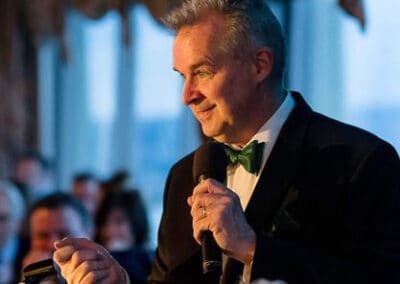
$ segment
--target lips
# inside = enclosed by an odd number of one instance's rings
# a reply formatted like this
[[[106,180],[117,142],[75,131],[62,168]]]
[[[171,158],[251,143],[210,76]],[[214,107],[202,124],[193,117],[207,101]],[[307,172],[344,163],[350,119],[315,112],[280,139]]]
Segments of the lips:
[[[193,112],[198,120],[201,121],[203,121],[207,119],[211,116],[212,111],[215,107],[215,105],[214,105],[207,107],[200,110],[194,110],[193,108]]]

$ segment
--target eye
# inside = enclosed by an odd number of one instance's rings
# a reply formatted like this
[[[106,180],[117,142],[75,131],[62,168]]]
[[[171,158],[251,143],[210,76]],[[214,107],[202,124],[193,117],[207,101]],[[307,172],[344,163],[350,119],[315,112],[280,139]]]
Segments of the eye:
[[[200,77],[200,78],[209,76],[210,74],[210,72],[203,70],[197,70],[195,73],[196,76]]]

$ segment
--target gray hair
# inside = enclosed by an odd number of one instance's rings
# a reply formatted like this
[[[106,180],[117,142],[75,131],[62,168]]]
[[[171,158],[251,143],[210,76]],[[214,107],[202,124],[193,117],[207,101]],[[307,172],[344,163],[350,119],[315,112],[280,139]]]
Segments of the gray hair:
[[[206,13],[217,12],[225,17],[225,33],[222,37],[220,49],[223,51],[238,55],[240,58],[244,58],[252,49],[264,46],[269,47],[272,51],[274,59],[273,68],[270,78],[276,81],[282,81],[285,65],[285,42],[281,27],[277,19],[269,7],[264,0],[186,0],[179,6],[169,12],[163,19],[163,23],[169,28],[177,32],[184,26],[190,26],[196,24]]]
[[[25,216],[26,211],[25,208],[25,200],[24,200],[22,195],[16,186],[14,186],[11,182],[4,180],[0,180],[0,199],[2,194],[3,195],[8,199],[9,204],[10,204],[12,209],[11,212],[14,221],[20,222]]]

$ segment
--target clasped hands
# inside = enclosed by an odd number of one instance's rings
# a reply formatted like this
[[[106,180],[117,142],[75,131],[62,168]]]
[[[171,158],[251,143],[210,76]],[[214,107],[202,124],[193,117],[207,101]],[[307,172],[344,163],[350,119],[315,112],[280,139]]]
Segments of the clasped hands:
[[[256,237],[255,233],[248,223],[243,212],[238,196],[232,191],[214,179],[206,179],[200,183],[194,188],[192,196],[189,197],[187,201],[191,209],[193,229],[193,236],[196,241],[201,244],[202,233],[208,230],[212,232],[216,242],[219,246],[223,253],[240,261],[245,264],[249,264],[253,261],[256,241]]]

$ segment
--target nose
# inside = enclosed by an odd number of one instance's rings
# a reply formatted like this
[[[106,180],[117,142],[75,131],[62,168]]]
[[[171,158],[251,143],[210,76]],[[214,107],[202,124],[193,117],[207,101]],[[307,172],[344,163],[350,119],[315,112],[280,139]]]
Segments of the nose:
[[[195,83],[191,78],[186,78],[183,86],[182,95],[182,100],[183,104],[188,105],[192,103],[196,100],[202,97],[202,96]]]

